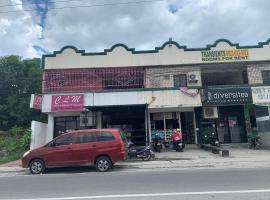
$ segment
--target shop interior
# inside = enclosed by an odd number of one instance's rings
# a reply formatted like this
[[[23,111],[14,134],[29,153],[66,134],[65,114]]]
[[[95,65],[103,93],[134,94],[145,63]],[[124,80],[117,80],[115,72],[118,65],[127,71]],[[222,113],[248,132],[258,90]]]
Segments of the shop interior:
[[[155,113],[150,113],[151,131],[151,139],[156,138],[154,137],[159,136],[166,141],[170,141],[174,130],[178,128],[180,128],[182,132],[183,136],[183,140],[184,140],[186,144],[195,144],[195,136],[194,113],[192,112],[159,112]]]

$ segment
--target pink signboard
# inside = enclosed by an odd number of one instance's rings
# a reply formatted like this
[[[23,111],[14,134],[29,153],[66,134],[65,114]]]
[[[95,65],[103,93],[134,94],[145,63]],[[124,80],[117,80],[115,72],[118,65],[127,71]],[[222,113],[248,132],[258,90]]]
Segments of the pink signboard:
[[[42,108],[43,96],[41,95],[35,94],[31,94],[30,107],[31,108],[39,110],[43,109]]]
[[[82,94],[71,94],[69,95],[53,95],[52,98],[51,111],[81,111],[83,110],[84,100],[84,95]]]

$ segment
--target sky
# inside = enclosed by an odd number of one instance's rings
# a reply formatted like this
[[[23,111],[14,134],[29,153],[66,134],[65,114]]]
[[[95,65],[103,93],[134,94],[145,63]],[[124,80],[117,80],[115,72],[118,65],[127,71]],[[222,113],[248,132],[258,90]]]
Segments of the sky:
[[[69,45],[75,46],[78,49],[88,52],[101,52],[105,49],[111,48],[114,44],[121,43],[137,50],[150,50],[160,46],[171,38],[179,44],[184,45],[190,48],[199,48],[204,47],[208,44],[213,44],[217,39],[224,38],[241,45],[255,45],[259,42],[266,42],[270,37],[270,0],[0,0],[0,56],[17,55],[27,58],[40,57],[44,54],[48,54],[59,50],[63,47]]]

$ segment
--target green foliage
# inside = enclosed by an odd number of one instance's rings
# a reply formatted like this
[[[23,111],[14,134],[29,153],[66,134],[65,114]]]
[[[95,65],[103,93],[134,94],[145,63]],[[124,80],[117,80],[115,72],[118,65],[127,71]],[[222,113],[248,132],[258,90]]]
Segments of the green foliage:
[[[40,59],[36,58],[32,59],[23,60],[18,56],[7,56],[5,57],[0,57],[0,130],[8,130],[15,126],[24,127],[29,127],[32,120],[45,121],[45,117],[39,111],[33,110],[29,108],[30,102],[30,98],[31,94],[36,93],[41,93],[42,73],[40,66]]]
[[[18,127],[13,127],[4,134],[0,135],[0,164],[2,163],[21,158],[21,157],[25,151],[29,150],[30,146],[31,136],[31,129],[26,129]]]

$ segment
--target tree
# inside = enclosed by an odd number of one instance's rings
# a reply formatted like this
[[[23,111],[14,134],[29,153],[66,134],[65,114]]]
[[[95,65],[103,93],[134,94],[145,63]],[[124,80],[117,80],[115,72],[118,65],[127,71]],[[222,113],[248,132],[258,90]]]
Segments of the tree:
[[[30,97],[32,93],[41,93],[42,71],[40,67],[40,59],[36,58],[32,59],[22,60],[21,57],[12,55],[10,56],[0,57],[0,130],[7,130],[14,126],[25,127],[29,127],[32,119],[40,120],[44,121],[44,117],[39,111],[31,110],[29,107],[30,101]]]

